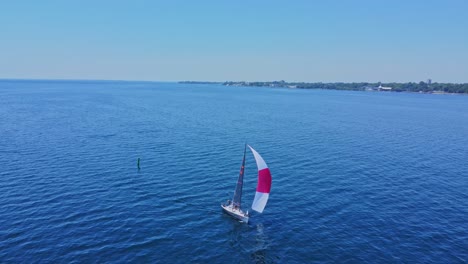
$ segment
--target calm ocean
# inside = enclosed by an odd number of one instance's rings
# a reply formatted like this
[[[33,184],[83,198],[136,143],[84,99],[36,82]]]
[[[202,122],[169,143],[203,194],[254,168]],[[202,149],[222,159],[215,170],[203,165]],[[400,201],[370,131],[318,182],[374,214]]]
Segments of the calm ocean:
[[[92,81],[16,81],[2,80],[0,84],[0,263],[41,262],[74,263],[188,263],[464,263],[468,262],[468,96],[237,87],[167,83]],[[252,214],[249,225],[241,224],[221,212],[220,203],[225,202],[234,191],[245,142],[253,146],[269,165],[273,178],[270,200],[263,214]],[[243,207],[248,208],[254,196],[256,184],[256,168],[252,153],[247,154]],[[141,171],[137,170],[137,158],[141,158]]]

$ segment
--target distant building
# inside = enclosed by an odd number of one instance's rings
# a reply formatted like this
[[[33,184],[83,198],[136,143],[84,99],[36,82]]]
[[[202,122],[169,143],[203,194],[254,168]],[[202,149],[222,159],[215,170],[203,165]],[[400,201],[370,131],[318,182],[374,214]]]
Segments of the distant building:
[[[428,85],[431,85],[432,81],[431,79],[428,79],[427,82]]]
[[[393,89],[390,87],[384,87],[381,85],[378,86],[380,87],[377,87],[379,91],[390,91]]]

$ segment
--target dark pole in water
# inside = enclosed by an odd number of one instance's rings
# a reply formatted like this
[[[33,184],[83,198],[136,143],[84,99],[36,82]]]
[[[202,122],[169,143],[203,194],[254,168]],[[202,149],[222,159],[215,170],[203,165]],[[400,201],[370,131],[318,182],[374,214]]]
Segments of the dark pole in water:
[[[140,170],[140,158],[138,158],[137,163],[138,170]]]

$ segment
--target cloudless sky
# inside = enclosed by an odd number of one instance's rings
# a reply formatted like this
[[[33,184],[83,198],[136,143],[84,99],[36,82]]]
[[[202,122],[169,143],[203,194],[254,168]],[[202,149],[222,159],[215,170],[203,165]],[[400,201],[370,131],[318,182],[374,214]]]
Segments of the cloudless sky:
[[[195,80],[221,81],[230,80],[270,80],[339,82],[366,81],[398,82],[432,80],[438,82],[468,82],[468,0],[401,0],[259,1],[138,1],[120,1],[116,0],[85,1],[19,0],[0,2],[0,78],[79,79],[156,80],[162,81]]]

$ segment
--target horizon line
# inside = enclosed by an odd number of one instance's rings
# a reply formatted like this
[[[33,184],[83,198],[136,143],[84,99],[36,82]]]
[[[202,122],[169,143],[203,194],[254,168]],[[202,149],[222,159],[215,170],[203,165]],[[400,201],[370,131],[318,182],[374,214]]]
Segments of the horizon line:
[[[391,83],[413,83],[426,82],[424,81],[411,81],[401,82],[395,81],[387,82],[377,81],[379,82],[365,81],[346,81],[348,82],[340,81],[291,81],[281,80],[259,81],[230,80],[220,81],[211,81],[205,80],[201,81],[195,80],[172,80],[168,81],[158,80],[146,80],[124,79],[90,79],[82,78],[84,79],[66,78],[4,78],[0,78],[0,81],[72,81],[95,82],[138,82],[161,83],[176,83],[183,82],[206,83],[221,83],[230,82],[241,83],[239,82],[254,83],[258,82],[260,83],[281,82],[283,81],[287,83],[382,83],[386,84]],[[432,81],[432,83],[447,84],[467,84],[468,82],[442,82]]]

